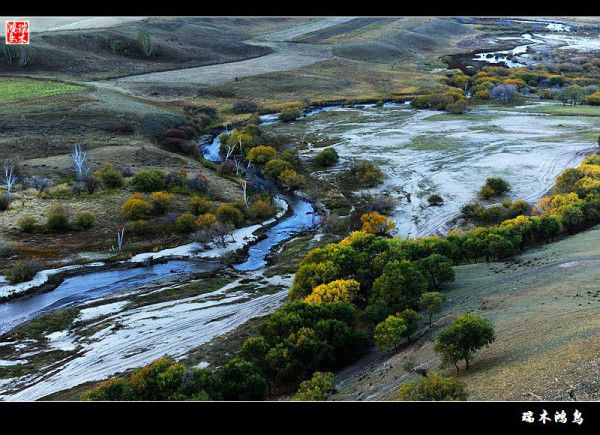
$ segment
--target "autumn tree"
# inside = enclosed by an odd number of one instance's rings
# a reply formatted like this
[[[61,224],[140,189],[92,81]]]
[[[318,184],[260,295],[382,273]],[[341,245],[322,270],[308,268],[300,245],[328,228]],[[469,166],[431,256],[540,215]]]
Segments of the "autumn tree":
[[[390,315],[383,321],[378,324],[375,329],[374,336],[376,345],[379,349],[384,350],[397,347],[404,337],[407,330],[407,327],[404,319],[397,315]]]
[[[379,235],[389,235],[391,231],[395,228],[395,223],[387,218],[387,217],[376,212],[369,212],[361,216],[362,227],[362,231],[372,234]]]
[[[319,304],[325,302],[351,302],[355,301],[360,289],[360,284],[355,280],[352,279],[348,280],[336,280],[329,283],[320,285],[314,288],[311,294],[305,298],[306,301],[313,304]]]

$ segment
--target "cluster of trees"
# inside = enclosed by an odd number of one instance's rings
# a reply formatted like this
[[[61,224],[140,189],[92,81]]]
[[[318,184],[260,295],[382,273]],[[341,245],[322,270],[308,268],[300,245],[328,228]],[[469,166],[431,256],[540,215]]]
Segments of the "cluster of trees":
[[[292,191],[301,188],[305,181],[304,176],[296,170],[302,167],[297,152],[288,151],[278,152],[274,146],[260,144],[264,138],[261,128],[252,124],[240,129],[236,129],[228,133],[222,133],[220,137],[221,147],[220,151],[224,159],[219,168],[221,173],[238,175],[243,174],[254,164],[267,176],[275,180],[281,187]]]
[[[508,68],[492,66],[485,66],[481,70],[470,76],[459,70],[451,70],[443,81],[447,85],[472,94],[474,98],[481,100],[493,99],[500,102],[507,103],[511,102],[520,94],[538,94],[541,98],[558,100],[565,104],[575,105],[583,103],[592,104],[600,104],[600,92],[593,79],[589,79],[573,74],[564,73],[559,71],[550,71],[549,66],[540,66],[528,68]]]
[[[452,113],[464,113],[467,108],[467,100],[463,89],[449,88],[448,89],[441,91],[418,96],[411,100],[411,105],[416,108],[421,109],[430,108],[428,109],[443,110]]]
[[[462,214],[465,218],[474,219],[481,222],[489,224],[497,223],[523,215],[529,214],[531,207],[526,201],[519,199],[517,200],[503,199],[500,204],[496,204],[486,208],[479,202],[466,203],[461,209]]]

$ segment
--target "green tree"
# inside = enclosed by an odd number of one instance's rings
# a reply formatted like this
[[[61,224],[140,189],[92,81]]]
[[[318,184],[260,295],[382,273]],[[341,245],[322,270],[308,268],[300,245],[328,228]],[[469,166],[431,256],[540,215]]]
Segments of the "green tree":
[[[555,183],[555,189],[556,193],[567,193],[575,191],[575,185],[578,181],[584,177],[584,175],[579,169],[575,168],[567,168],[556,178]]]
[[[427,289],[428,283],[416,266],[411,262],[407,260],[403,260],[399,261],[395,260],[387,263],[381,275],[374,282],[370,302],[382,301],[391,308],[398,310],[414,307],[416,306],[420,297]]]
[[[403,336],[406,337],[409,343],[411,342],[411,337],[417,330],[423,318],[418,313],[411,309],[406,309],[401,312],[398,315],[404,322],[406,329],[403,333]]]
[[[227,363],[219,368],[216,373],[219,379],[221,386],[221,392],[223,400],[265,400],[267,392],[267,381],[260,369],[250,362],[239,358],[234,358]]]
[[[472,361],[477,350],[492,343],[495,339],[494,327],[489,320],[473,314],[464,314],[456,319],[451,325],[441,330],[434,346],[434,350],[442,355],[443,364],[453,364],[459,373],[458,361],[465,360],[466,368],[468,371],[470,359]]]
[[[422,294],[419,303],[428,313],[428,323],[431,327],[433,314],[441,312],[441,308],[446,300],[446,296],[442,293],[436,292],[427,292]]]
[[[417,381],[408,382],[403,384],[398,391],[398,400],[405,401],[462,401],[466,400],[468,396],[465,383],[458,379],[451,377],[443,377],[436,373],[431,373]]]
[[[430,288],[439,289],[439,285],[444,282],[454,281],[455,277],[452,261],[446,257],[440,254],[432,254],[427,257],[417,261],[416,263],[423,273],[428,279],[430,284]]]
[[[315,372],[310,380],[303,381],[300,385],[298,390],[293,399],[299,401],[321,401],[325,400],[336,391],[335,385],[335,381],[333,373],[327,372]]]
[[[407,327],[404,319],[397,315],[390,315],[383,321],[376,326],[374,336],[376,346],[382,350],[384,350],[397,347],[404,337],[407,330]]]

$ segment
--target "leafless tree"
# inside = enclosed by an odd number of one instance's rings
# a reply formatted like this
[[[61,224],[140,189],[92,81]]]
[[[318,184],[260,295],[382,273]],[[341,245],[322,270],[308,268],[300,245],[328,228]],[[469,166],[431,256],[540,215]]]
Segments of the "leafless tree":
[[[83,181],[89,169],[87,158],[87,154],[79,144],[74,145],[72,150],[71,157],[73,165],[78,181]]]
[[[249,208],[249,199],[247,190],[248,184],[248,183],[245,179],[243,182],[243,198],[246,209],[247,211]]]
[[[114,244],[111,248],[111,252],[114,254],[122,254],[124,238],[124,228],[120,229],[122,230],[117,231],[117,246],[116,250]]]
[[[12,191],[19,179],[16,166],[12,161],[7,160],[3,163],[2,180],[2,184],[5,188],[5,196],[9,202],[12,194]]]

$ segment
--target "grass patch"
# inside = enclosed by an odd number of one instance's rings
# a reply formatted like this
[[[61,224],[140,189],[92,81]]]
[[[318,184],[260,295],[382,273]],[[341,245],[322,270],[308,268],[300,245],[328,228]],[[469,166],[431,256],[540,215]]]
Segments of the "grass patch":
[[[461,142],[458,141],[446,136],[430,135],[418,135],[413,137],[407,146],[416,150],[423,151],[453,151],[461,147]]]
[[[79,315],[79,308],[71,308],[63,310],[59,310],[40,315],[40,316],[14,329],[10,334],[18,339],[35,339],[40,340],[46,335],[55,332],[67,329]]]
[[[138,306],[157,303],[167,301],[180,299],[214,291],[226,285],[230,280],[225,278],[217,277],[210,277],[201,279],[179,287],[167,289],[150,293],[136,297],[133,301],[134,306]]]
[[[544,113],[553,115],[570,116],[590,116],[595,117],[600,116],[600,106],[583,105],[571,106],[567,106],[560,104],[555,104],[551,105],[541,105],[523,109],[524,111],[534,113]]]
[[[16,78],[0,77],[0,103],[5,103],[34,98],[67,93],[81,92],[87,89],[83,86],[54,81],[38,80],[23,78]]]

